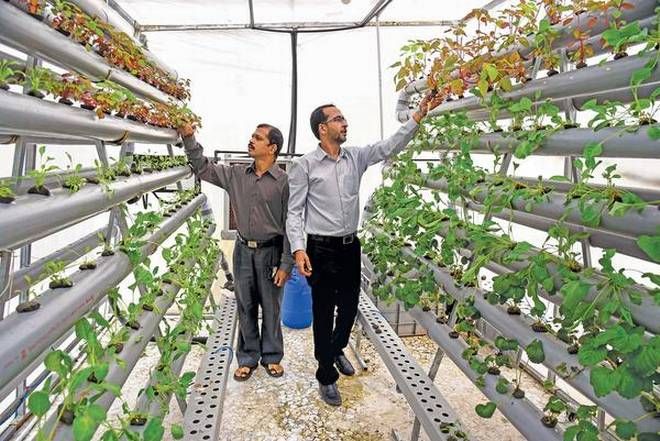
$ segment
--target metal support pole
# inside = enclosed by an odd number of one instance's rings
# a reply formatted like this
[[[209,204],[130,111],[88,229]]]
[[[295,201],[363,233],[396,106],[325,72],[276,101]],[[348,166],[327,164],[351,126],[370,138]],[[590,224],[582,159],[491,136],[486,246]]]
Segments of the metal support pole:
[[[297,40],[298,32],[295,30],[290,33],[291,45],[292,69],[291,105],[291,117],[289,131],[289,137],[287,149],[287,153],[295,153],[296,147],[297,116],[298,84],[298,73],[297,50]]]
[[[167,144],[167,150],[170,157],[174,157],[175,156],[174,153],[173,148],[171,144]],[[183,190],[183,186],[181,182],[182,181],[177,181],[176,185],[178,190],[181,191]]]
[[[4,312],[5,298],[10,298],[11,282],[11,271],[13,255],[11,251],[7,250],[2,250],[0,253],[0,322],[4,317]]]
[[[444,356],[444,351],[439,347],[436,352],[433,360],[430,367],[428,377],[432,380],[430,381],[435,381],[436,376],[440,366],[442,360]],[[418,441],[420,433],[421,425],[417,416],[414,421],[412,430],[411,431],[411,441]]]
[[[384,138],[384,118],[383,101],[382,78],[381,46],[380,29],[380,14],[376,14],[376,31],[377,53],[378,79],[379,112],[379,127],[380,139],[383,140]]]

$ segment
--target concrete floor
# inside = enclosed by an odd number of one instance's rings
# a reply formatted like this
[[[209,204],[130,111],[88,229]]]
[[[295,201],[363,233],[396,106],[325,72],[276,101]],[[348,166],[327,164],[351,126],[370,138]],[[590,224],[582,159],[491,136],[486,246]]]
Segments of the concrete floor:
[[[267,375],[264,369],[259,368],[248,382],[240,383],[230,378],[223,406],[223,416],[219,441],[363,441],[390,440],[390,433],[395,428],[404,440],[409,438],[414,417],[404,397],[396,391],[392,377],[367,339],[363,339],[362,352],[369,369],[352,377],[342,377],[338,383],[345,404],[339,408],[328,407],[318,398],[318,387],[314,376],[315,366],[311,328],[300,330],[284,328],[285,354],[283,362],[286,372],[282,378],[276,379]],[[474,406],[487,401],[475,385],[471,383],[449,359],[443,359],[435,384],[454,408],[471,440],[517,441],[526,439],[497,411],[490,420],[476,416]],[[158,351],[152,342],[123,389],[124,396],[133,398],[143,386],[149,375],[149,370],[158,360]],[[428,369],[437,347],[429,338],[422,336],[402,339],[410,352],[424,368]],[[535,381],[525,375],[523,382],[527,397],[542,407],[548,399],[547,395]],[[175,400],[171,400],[169,413],[164,422],[166,429],[164,440],[173,440],[169,432],[170,425],[174,423],[182,424],[183,418]],[[204,351],[200,346],[194,346],[185,363],[184,371],[196,371]],[[213,294],[220,295],[219,285],[225,282],[220,275]],[[121,410],[116,402],[109,415],[117,415]],[[230,245],[225,242],[223,246],[230,259]],[[346,352],[350,359],[357,365],[351,353]],[[234,359],[230,373],[237,367]],[[423,433],[420,439],[429,440]]]

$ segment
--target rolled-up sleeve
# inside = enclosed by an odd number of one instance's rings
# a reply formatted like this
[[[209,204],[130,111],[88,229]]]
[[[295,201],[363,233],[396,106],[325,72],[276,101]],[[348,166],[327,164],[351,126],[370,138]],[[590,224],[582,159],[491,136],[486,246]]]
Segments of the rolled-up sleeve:
[[[308,191],[308,175],[303,165],[298,162],[294,162],[289,171],[289,191],[288,212],[286,222],[286,230],[292,253],[305,249],[304,232],[304,213]]]
[[[384,160],[401,152],[413,138],[417,131],[419,126],[415,120],[412,118],[404,124],[390,137],[381,141],[357,149],[360,170],[364,172],[368,167]]]
[[[203,155],[203,149],[201,145],[197,143],[194,136],[183,137],[185,152],[192,167],[194,172],[200,179],[225,189],[228,189],[231,178],[231,167],[226,165],[214,164],[207,158]]]

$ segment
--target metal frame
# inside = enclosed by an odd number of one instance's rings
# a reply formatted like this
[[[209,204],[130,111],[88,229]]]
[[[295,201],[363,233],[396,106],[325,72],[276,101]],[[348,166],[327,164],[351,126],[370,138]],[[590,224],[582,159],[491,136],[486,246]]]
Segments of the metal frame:
[[[458,416],[422,368],[407,351],[405,346],[384,317],[365,293],[361,293],[358,308],[358,319],[364,331],[380,356],[411,408],[420,422],[430,440],[434,441],[454,439],[450,428],[460,429]]]
[[[215,314],[213,329],[207,343],[207,351],[203,357],[197,372],[184,416],[184,438],[188,441],[203,441],[216,439],[219,432],[227,381],[230,375],[229,369],[233,356],[232,347],[236,330],[237,318],[236,300],[232,297],[222,296],[220,305]]]

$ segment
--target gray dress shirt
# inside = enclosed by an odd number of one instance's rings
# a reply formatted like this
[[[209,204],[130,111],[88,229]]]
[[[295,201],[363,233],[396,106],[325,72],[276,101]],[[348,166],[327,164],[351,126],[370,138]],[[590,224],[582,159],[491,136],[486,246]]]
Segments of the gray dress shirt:
[[[260,177],[255,173],[254,164],[229,165],[214,164],[203,155],[203,149],[192,136],[183,138],[186,153],[196,175],[201,179],[223,188],[228,192],[235,214],[239,233],[244,239],[261,241],[268,240],[277,236],[283,236],[284,245],[279,268],[290,272],[293,262],[290,246],[285,230],[289,192],[288,176],[276,163]]]
[[[402,151],[415,135],[418,126],[414,119],[410,119],[394,135],[389,138],[364,147],[350,147],[342,148],[336,161],[328,156],[319,146],[316,150],[306,154],[293,163],[289,170],[289,181],[290,195],[286,228],[292,251],[305,249],[304,233],[328,236],[343,236],[357,231],[359,220],[359,193],[361,177],[368,167],[384,160]]]

